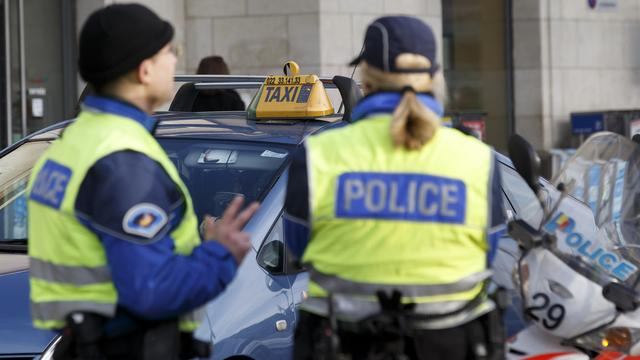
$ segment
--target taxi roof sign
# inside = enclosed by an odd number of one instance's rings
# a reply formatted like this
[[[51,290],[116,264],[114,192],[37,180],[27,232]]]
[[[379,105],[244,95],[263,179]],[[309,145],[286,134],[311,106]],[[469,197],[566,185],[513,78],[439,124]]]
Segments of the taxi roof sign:
[[[249,119],[294,118],[319,117],[334,114],[334,109],[321,81],[317,75],[299,75],[299,65],[292,60],[284,64],[284,75],[279,76],[271,75],[267,77],[249,106],[247,115]]]

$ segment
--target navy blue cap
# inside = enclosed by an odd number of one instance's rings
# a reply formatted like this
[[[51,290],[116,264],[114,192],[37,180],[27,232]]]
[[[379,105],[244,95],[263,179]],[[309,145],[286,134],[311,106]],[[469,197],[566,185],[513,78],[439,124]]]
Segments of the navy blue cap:
[[[436,60],[436,44],[435,37],[431,28],[419,19],[407,16],[389,16],[379,18],[369,25],[365,35],[363,52],[349,64],[354,66],[364,60],[369,65],[376,67],[385,72],[412,73],[426,72],[433,74],[438,68]],[[404,53],[410,53],[425,56],[432,64],[430,68],[420,69],[396,69],[396,57]]]

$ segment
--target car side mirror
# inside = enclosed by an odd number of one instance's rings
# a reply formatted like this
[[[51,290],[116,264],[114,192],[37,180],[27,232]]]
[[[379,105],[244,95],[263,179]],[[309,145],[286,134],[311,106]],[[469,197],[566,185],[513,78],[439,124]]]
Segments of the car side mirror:
[[[529,142],[520,135],[515,134],[510,137],[508,145],[509,155],[517,171],[526,182],[531,189],[537,194],[540,187],[539,183],[540,171],[540,159]]]
[[[284,252],[284,244],[280,241],[274,240],[264,245],[260,250],[258,254],[257,260],[258,264],[270,273],[274,275],[282,275],[285,273],[284,262],[285,255]]]

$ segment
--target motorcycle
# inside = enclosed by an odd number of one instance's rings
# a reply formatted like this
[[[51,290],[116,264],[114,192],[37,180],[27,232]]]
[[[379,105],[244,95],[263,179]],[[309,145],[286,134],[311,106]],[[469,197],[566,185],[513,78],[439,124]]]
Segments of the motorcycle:
[[[522,219],[509,221],[508,233],[519,245],[520,255],[513,272],[513,282],[518,290],[523,313],[529,322],[528,326],[514,335],[505,346],[507,359],[631,359],[640,352],[640,144],[617,134],[604,132],[591,136],[565,164],[553,182],[555,188],[541,188],[539,181],[539,159],[530,145],[517,134],[509,140],[509,153],[517,170],[538,197],[544,216],[540,224],[531,224]]]

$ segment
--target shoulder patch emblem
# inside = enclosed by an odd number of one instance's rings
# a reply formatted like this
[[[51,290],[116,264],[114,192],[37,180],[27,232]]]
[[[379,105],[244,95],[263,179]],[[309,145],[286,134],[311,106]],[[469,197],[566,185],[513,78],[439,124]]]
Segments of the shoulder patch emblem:
[[[140,203],[130,208],[124,216],[122,225],[125,232],[131,234],[150,239],[157,235],[160,231],[167,223],[168,217],[165,211],[156,205],[151,203]]]

